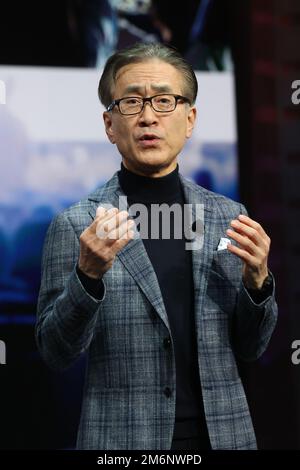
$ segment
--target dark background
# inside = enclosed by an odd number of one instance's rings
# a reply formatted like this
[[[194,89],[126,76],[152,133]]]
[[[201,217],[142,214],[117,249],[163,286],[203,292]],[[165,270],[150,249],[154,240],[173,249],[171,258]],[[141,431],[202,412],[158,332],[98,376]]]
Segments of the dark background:
[[[299,106],[291,103],[292,82],[300,78],[300,2],[296,0],[216,0],[205,2],[200,0],[179,2],[153,1],[151,9],[147,14],[140,12],[113,11],[105,1],[62,1],[43,2],[2,2],[0,24],[0,64],[81,67],[95,67],[98,48],[105,42],[98,19],[100,12],[116,25],[119,18],[126,20],[129,28],[119,28],[114,37],[116,48],[139,39],[140,32],[175,46],[188,58],[197,69],[208,70],[211,63],[217,71],[226,69],[224,50],[230,49],[235,71],[240,183],[240,200],[245,204],[253,218],[260,221],[272,239],[270,266],[275,276],[279,311],[279,321],[268,350],[259,361],[252,364],[239,364],[245,385],[260,449],[300,449],[300,367],[291,363],[292,342],[300,337],[300,288],[298,269],[300,262],[300,145]],[[7,343],[7,365],[0,365],[0,449],[36,449],[73,448],[80,409],[84,362],[84,358],[65,373],[54,373],[43,364],[36,350],[33,322],[19,324],[12,319],[14,314],[24,313],[34,316],[37,304],[33,303],[1,304],[0,309],[0,339]],[[88,33],[92,30],[97,31],[96,39]],[[1,155],[1,165],[5,163],[5,156]],[[0,262],[5,253],[0,251]]]

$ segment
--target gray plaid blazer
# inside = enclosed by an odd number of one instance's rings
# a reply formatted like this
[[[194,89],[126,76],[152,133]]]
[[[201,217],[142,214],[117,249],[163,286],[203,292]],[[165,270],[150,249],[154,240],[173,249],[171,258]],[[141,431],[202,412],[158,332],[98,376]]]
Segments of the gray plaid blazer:
[[[44,248],[36,330],[37,343],[41,355],[50,367],[61,370],[72,364],[83,352],[87,352],[87,369],[77,443],[79,449],[114,449],[167,450],[171,447],[175,415],[176,386],[174,348],[167,350],[163,347],[164,338],[172,334],[157,278],[141,238],[132,239],[118,254],[111,269],[103,277],[105,291],[102,300],[96,300],[87,293],[80,282],[75,269],[79,254],[79,235],[93,220],[97,206],[107,202],[119,208],[119,196],[123,195],[116,172],[109,181],[90,196],[58,215],[49,226]],[[187,204],[204,204],[204,244],[202,250],[192,251],[193,272],[195,291],[195,325],[197,338],[198,358],[205,412],[212,449],[256,449],[256,441],[248,406],[236,363],[236,357],[249,362],[255,360],[265,351],[276,323],[277,308],[273,294],[260,304],[255,304],[241,282],[242,262],[227,251],[216,251],[220,238],[225,236],[231,220],[246,211],[242,205],[200,187],[180,175]],[[167,386],[174,392],[170,395],[163,393]]]

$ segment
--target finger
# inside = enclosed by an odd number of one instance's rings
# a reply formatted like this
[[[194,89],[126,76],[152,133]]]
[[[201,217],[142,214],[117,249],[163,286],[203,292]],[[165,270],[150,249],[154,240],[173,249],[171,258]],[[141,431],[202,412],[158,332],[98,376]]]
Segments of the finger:
[[[234,229],[234,230],[247,236],[258,246],[263,250],[267,252],[269,252],[271,240],[270,239],[262,229],[262,232],[260,232],[256,229],[245,224],[240,222],[240,221],[236,219],[232,221],[231,220],[231,225]]]
[[[108,221],[116,217],[116,216],[119,212],[118,208],[114,207],[110,209],[109,209],[101,220],[98,221],[102,223],[103,223]]]
[[[248,264],[254,264],[255,258],[254,256],[247,251],[232,244],[228,244],[227,247],[228,251],[229,251],[237,256]]]
[[[111,248],[113,253],[115,254],[128,244],[130,240],[132,240],[134,237],[134,231],[130,229],[124,233],[119,239],[115,241]]]
[[[257,230],[252,227],[241,222],[235,219],[235,220],[231,221],[230,225],[233,227],[236,232],[242,234],[246,236],[253,241],[256,245],[260,245],[262,242],[262,237]]]
[[[99,238],[106,238],[108,234],[118,227],[119,225],[123,223],[123,221],[127,220],[128,216],[129,215],[127,211],[122,211],[118,213],[113,213],[113,216],[109,217],[106,217],[98,223],[96,230],[96,233]]]
[[[98,215],[98,208],[100,211],[99,206],[96,211],[96,214],[95,218],[92,223],[88,228],[90,230],[94,232],[96,232],[96,229],[99,222],[103,223],[103,222],[108,220],[116,214],[118,213],[118,209],[116,208],[112,208],[106,211],[102,216]]]
[[[107,238],[111,239],[116,240],[120,238],[130,229],[134,226],[134,221],[132,220],[124,220],[124,222],[120,225],[114,229],[110,231],[107,235]]]
[[[110,230],[106,227],[102,228],[98,231],[98,236],[104,239],[116,240],[122,236],[129,228],[133,226],[134,222],[131,220],[128,221],[126,218],[121,224],[121,225],[116,226],[115,224]]]
[[[240,214],[238,217],[239,220],[245,224],[253,228],[263,235],[265,235],[267,238],[267,235],[263,228],[259,223],[252,219],[250,217],[243,214]]]
[[[104,207],[100,206],[99,205],[96,211],[96,218],[98,217],[100,220],[105,215],[107,211]]]
[[[229,236],[245,249],[251,253],[254,254],[258,248],[252,240],[246,236],[242,235],[237,232],[230,229],[229,229],[225,231]]]
[[[111,208],[100,218],[96,217],[93,224],[92,223],[91,227],[97,235],[97,231],[101,229],[99,228],[104,224],[108,222],[115,217],[118,213],[118,209],[116,208]]]
[[[252,256],[254,261],[258,264],[262,262],[262,261],[266,256],[266,252],[256,245],[253,244],[249,238],[241,236],[235,232],[232,232],[232,236],[228,233],[234,240],[238,242],[240,246],[237,247],[232,244],[228,244],[227,246],[231,248],[233,248],[233,250],[229,250],[229,251],[234,252],[236,248],[243,251],[244,252],[246,252]],[[227,231],[230,232],[230,230]]]
[[[100,225],[102,225],[102,229],[106,232],[108,232],[116,227],[121,223],[128,218],[129,215],[127,211],[123,211],[119,212],[112,212],[112,217],[109,213],[109,216],[100,221]]]
[[[268,249],[263,245],[259,246],[253,243],[248,237],[241,235],[236,232],[229,229],[228,228],[227,234],[239,244],[241,248],[248,252],[252,255],[256,257],[258,261],[262,260],[266,257],[268,253]]]
[[[115,221],[112,222],[112,227],[116,228],[116,227],[120,226],[123,222],[127,220],[129,216],[129,213],[125,210],[121,211],[115,216]]]

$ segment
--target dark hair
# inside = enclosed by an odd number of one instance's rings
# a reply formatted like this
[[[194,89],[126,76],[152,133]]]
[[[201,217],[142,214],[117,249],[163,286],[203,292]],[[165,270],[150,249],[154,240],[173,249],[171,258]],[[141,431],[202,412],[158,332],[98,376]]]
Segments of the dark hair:
[[[107,60],[101,77],[99,82],[98,91],[99,98],[103,105],[107,108],[113,100],[112,93],[112,85],[115,81],[117,73],[122,67],[132,63],[138,63],[153,59],[158,59],[167,63],[175,67],[182,75],[185,86],[184,94],[193,105],[197,97],[198,86],[196,76],[190,64],[174,49],[159,43],[138,43],[134,45],[116,52]]]

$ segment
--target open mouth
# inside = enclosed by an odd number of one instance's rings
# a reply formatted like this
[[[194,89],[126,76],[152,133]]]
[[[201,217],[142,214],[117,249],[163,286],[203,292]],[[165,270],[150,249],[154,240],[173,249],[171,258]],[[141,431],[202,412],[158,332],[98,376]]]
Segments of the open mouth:
[[[144,134],[138,139],[140,143],[143,147],[148,147],[158,143],[160,139],[160,138],[153,134]]]
[[[141,141],[148,141],[159,140],[159,138],[155,135],[150,134],[146,134],[142,136],[138,139]]]

